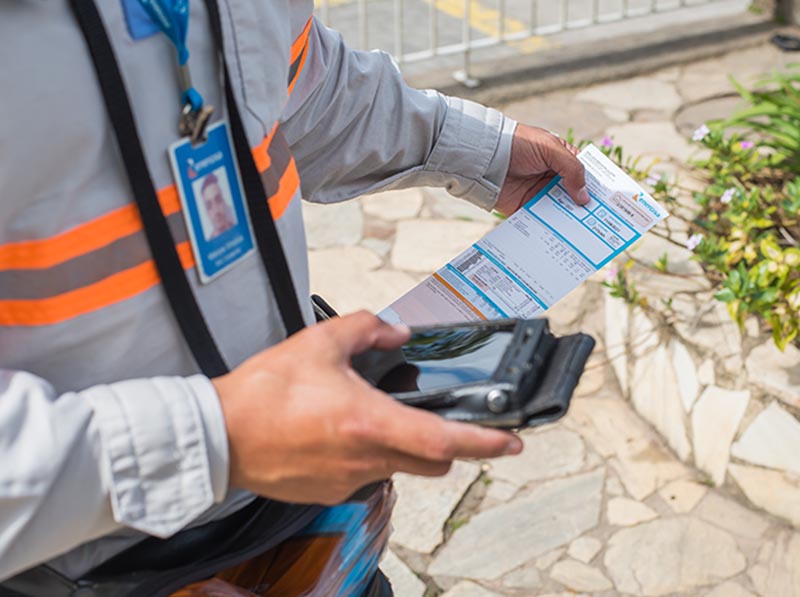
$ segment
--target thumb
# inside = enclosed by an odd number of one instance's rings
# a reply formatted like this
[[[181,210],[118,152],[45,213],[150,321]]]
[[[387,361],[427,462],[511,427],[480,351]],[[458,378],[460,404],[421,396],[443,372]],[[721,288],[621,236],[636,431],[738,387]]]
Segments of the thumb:
[[[364,352],[370,349],[391,350],[398,348],[404,344],[410,337],[410,329],[404,325],[391,325],[365,310],[345,316],[334,318],[319,325],[337,346],[340,352],[339,356],[344,359]]]
[[[551,144],[548,159],[548,166],[554,171],[563,177],[563,185],[571,197],[577,204],[582,205],[589,203],[590,197],[586,186],[584,165],[580,161],[566,146],[561,143],[557,142]]]

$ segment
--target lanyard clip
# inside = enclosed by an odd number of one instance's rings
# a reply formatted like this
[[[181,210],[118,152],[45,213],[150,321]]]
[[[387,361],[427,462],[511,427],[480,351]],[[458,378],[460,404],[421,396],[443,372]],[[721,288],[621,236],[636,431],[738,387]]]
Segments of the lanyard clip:
[[[178,131],[181,136],[188,136],[192,144],[195,145],[206,141],[206,129],[214,110],[213,106],[203,105],[199,109],[195,109],[189,101],[184,106],[180,117]]]
[[[184,64],[179,68],[180,82],[183,90],[182,97],[184,104],[179,122],[179,134],[190,138],[192,145],[205,141],[207,125],[213,112],[213,106],[204,105],[203,100],[198,91],[193,87],[188,66]]]

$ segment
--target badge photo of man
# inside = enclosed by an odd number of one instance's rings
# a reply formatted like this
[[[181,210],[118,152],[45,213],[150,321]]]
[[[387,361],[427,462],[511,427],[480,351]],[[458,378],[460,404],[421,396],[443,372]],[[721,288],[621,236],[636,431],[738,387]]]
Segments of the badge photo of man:
[[[214,239],[235,226],[237,222],[230,198],[230,192],[224,174],[225,169],[221,168],[204,176],[201,182],[199,196],[197,200],[204,210],[203,227],[206,242]]]

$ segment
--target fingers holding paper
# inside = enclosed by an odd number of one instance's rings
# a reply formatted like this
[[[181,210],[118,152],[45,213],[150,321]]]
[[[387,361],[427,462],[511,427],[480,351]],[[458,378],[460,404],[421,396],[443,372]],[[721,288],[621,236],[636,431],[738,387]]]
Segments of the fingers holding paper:
[[[586,186],[584,165],[577,159],[578,149],[553,133],[540,128],[519,124],[514,135],[508,172],[495,209],[506,215],[510,215],[547,185],[556,175],[563,176],[563,185],[575,202],[581,205],[589,203],[589,196]]]

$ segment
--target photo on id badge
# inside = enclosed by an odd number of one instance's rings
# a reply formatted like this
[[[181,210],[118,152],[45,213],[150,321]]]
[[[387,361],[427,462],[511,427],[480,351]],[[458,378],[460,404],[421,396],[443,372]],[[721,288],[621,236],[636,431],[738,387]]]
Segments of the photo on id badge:
[[[170,146],[169,154],[201,283],[207,283],[231,268],[254,250],[253,232],[244,202],[241,179],[234,157],[226,123],[221,122],[209,127],[206,142],[195,146],[186,138]]]

